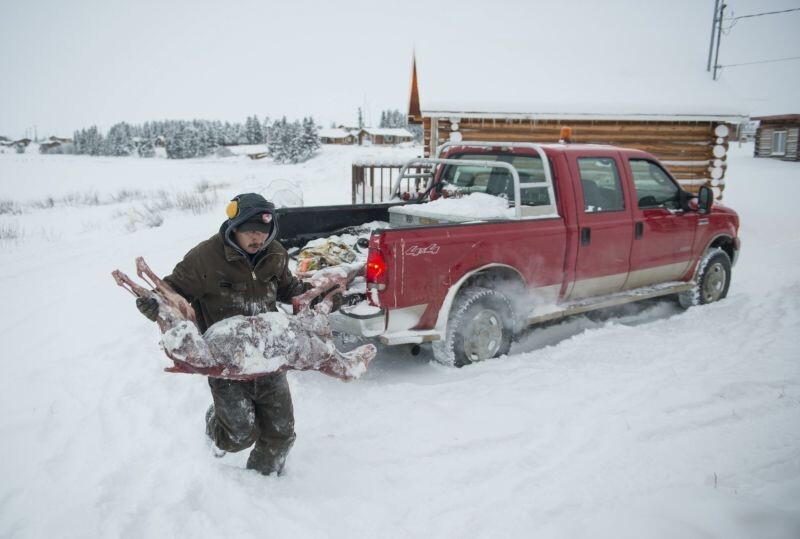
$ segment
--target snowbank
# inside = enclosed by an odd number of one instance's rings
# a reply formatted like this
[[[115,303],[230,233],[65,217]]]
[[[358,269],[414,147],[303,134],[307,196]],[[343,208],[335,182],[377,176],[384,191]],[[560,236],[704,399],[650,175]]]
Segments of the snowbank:
[[[598,319],[580,317],[529,333],[508,357],[456,370],[430,363],[429,349],[416,358],[384,348],[360,380],[346,385],[317,373],[290,373],[298,435],[284,478],[266,478],[244,470],[246,452],[213,459],[205,441],[203,417],[210,398],[204,377],[162,373],[169,363],[158,348],[158,328],[144,320],[109,277],[109,271],[143,254],[157,273],[167,273],[187,249],[216,231],[222,210],[168,211],[161,227],[127,230],[114,224],[114,205],[56,206],[0,215],[2,227],[17,222],[25,234],[16,240],[3,240],[0,258],[1,335],[4,373],[0,380],[0,536],[27,537],[343,537],[500,537],[795,538],[800,536],[800,364],[796,348],[800,319],[800,250],[795,232],[798,164],[752,159],[752,146],[731,147],[725,201],[741,213],[743,251],[726,301],[681,312],[667,301],[653,302]],[[121,189],[190,189],[200,179],[228,184],[217,189],[221,200],[234,192],[265,188],[277,177],[296,177],[308,204],[349,200],[349,148],[325,148],[319,158],[295,167],[241,159],[182,162],[0,154],[0,198],[21,202],[95,188],[101,197]]]

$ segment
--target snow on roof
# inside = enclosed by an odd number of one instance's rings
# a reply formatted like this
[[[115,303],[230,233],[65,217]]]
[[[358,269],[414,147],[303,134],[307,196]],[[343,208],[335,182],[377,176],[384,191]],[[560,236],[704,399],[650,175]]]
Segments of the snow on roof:
[[[745,120],[747,112],[724,82],[713,81],[702,69],[697,77],[678,77],[664,73],[621,72],[614,76],[599,73],[603,67],[592,66],[578,70],[553,69],[524,71],[518,70],[497,77],[497,84],[489,88],[463,83],[473,75],[457,76],[448,79],[446,73],[421,69],[422,62],[418,61],[420,106],[423,117],[499,117],[521,119],[558,119],[663,120],[706,121],[711,120],[737,122]]]
[[[351,134],[350,132],[344,129],[334,128],[323,128],[318,130],[319,137],[324,138],[345,138]]]
[[[518,19],[508,18],[506,31],[492,39],[457,39],[457,45],[449,48],[431,45],[415,50],[421,115],[428,117],[498,117],[544,119],[616,119],[649,120],[665,119],[742,121],[755,107],[737,94],[739,87],[721,78],[715,82],[706,67],[711,6],[707,13],[687,0],[682,0],[680,8],[626,0],[615,4],[615,9],[585,7],[586,13],[576,14],[574,3],[536,3],[536,7],[524,10]]]
[[[403,128],[378,128],[366,127],[362,130],[371,135],[390,136],[413,138],[413,134],[407,130]]]

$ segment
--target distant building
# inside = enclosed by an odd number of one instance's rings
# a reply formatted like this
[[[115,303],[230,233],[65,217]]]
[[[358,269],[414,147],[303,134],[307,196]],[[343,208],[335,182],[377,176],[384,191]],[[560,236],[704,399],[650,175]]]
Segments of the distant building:
[[[349,145],[356,144],[358,140],[357,130],[354,132],[346,128],[339,127],[341,128],[325,128],[319,129],[318,134],[320,139],[323,144],[332,144]]]
[[[764,116],[751,118],[760,122],[756,132],[754,152],[754,157],[764,157],[775,158],[788,161],[800,161],[800,114],[785,114],[787,115]]]
[[[53,153],[62,153],[58,151],[61,147],[61,143],[56,141],[49,141],[40,143],[39,148],[40,153],[44,154]]]
[[[57,142],[61,144],[73,143],[73,139],[69,138],[62,138],[54,136],[50,136],[47,140],[50,142]]]
[[[362,128],[358,135],[360,145],[393,145],[413,141],[414,135],[406,129],[402,128]]]
[[[18,153],[24,153],[26,149],[31,142],[31,139],[27,138],[16,140],[12,140],[6,137],[0,137],[0,146],[10,148],[8,149],[13,149]]]
[[[69,138],[62,138],[54,136],[50,136],[49,138],[39,144],[39,151],[43,154],[52,154],[73,153],[74,147],[74,141]]]

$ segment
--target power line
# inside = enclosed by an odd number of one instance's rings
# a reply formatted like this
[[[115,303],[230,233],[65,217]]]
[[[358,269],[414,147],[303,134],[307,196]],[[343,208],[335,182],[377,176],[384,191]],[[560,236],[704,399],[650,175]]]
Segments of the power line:
[[[709,51],[709,59],[707,71],[711,68],[711,54],[715,38],[716,36],[716,49],[714,61],[713,80],[717,80],[717,71],[722,68],[787,61],[800,59],[800,57],[790,57],[735,64],[723,65],[718,65],[720,42],[720,38],[723,33],[727,35],[740,19],[750,18],[768,15],[780,14],[800,11],[800,8],[792,8],[784,10],[756,13],[742,16],[726,18],[724,16],[725,8],[728,6],[722,1],[721,6],[719,0],[716,0],[712,27],[711,44]],[[722,27],[722,22],[729,23],[726,29]]]
[[[736,64],[720,65],[716,67],[722,68],[750,65],[758,64],[771,63],[785,61],[796,60],[800,60],[800,56],[794,56],[796,57],[791,57],[775,59],[758,61],[743,63]]]
[[[785,10],[779,11],[766,12],[734,17],[726,20],[729,21],[735,21],[740,19],[749,18],[767,15],[786,13],[796,11],[800,11],[800,8],[793,8]]]

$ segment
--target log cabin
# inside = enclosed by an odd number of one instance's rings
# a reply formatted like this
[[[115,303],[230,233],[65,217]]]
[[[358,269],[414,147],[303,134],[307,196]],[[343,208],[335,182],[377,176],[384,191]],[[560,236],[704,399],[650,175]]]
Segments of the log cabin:
[[[754,157],[767,157],[790,161],[800,161],[800,114],[787,114],[785,115],[762,116],[751,118],[760,122],[756,131],[754,151]]]
[[[413,60],[408,114],[409,124],[423,124],[425,156],[435,154],[435,148],[447,141],[481,140],[511,142],[558,142],[562,127],[571,127],[572,143],[610,144],[644,150],[657,156],[686,191],[697,192],[702,185],[710,186],[718,199],[722,197],[729,139],[734,138],[737,126],[747,120],[747,115],[739,113],[725,94],[725,88],[701,81],[681,87],[687,81],[663,81],[656,93],[649,91],[655,82],[647,77],[633,77],[629,80],[611,81],[604,77],[591,78],[587,72],[581,82],[581,73],[551,76],[557,81],[533,85],[528,81],[514,85],[514,72],[509,75],[507,83],[499,84],[477,100],[464,99],[465,89],[470,88],[469,79],[480,72],[455,74],[445,68],[445,77],[440,75],[430,98],[419,90],[416,58]]]
[[[327,144],[352,145],[358,142],[358,135],[344,128],[321,128],[318,134],[322,143]]]
[[[392,145],[407,142],[412,142],[414,137],[412,133],[403,128],[378,128],[364,127],[358,134],[360,145]]]

